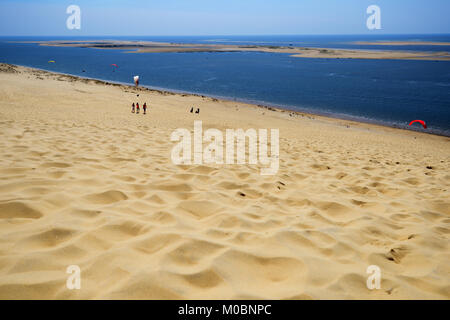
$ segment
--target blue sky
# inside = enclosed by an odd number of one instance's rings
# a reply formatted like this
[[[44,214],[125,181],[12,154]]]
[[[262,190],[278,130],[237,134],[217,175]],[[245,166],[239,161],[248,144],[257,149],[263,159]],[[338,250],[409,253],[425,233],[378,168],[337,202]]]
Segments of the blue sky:
[[[98,35],[235,35],[282,34],[367,34],[374,33],[391,34],[450,33],[450,0],[266,0],[124,0],[0,0],[0,35],[50,36],[55,35],[79,36]],[[374,3],[381,8],[382,30],[368,30],[366,26],[366,8]],[[72,4],[79,5],[82,13],[80,30],[67,30],[66,25],[67,17],[66,8]]]

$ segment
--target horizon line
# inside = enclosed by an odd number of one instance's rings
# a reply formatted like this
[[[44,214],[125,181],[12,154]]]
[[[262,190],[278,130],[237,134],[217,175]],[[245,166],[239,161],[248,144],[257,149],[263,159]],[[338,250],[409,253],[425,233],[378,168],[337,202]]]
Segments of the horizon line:
[[[190,34],[182,35],[178,34],[162,35],[134,35],[130,34],[126,35],[114,35],[110,34],[100,35],[49,35],[0,35],[0,37],[111,37],[115,36],[126,37],[198,37],[233,36],[372,36],[370,35],[377,36],[400,35],[450,35],[450,32],[446,33],[379,33],[375,34],[365,33],[352,33],[330,34],[323,33],[313,34],[272,34],[213,34],[209,35],[201,34]]]

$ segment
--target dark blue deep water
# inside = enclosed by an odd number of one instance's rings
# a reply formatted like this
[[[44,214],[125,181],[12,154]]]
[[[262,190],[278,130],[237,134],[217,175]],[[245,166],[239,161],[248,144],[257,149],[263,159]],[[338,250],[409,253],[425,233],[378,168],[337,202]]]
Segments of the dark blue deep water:
[[[413,129],[450,136],[450,62],[438,61],[316,59],[295,58],[285,54],[239,52],[233,53],[130,53],[119,50],[104,50],[80,48],[47,47],[34,44],[14,43],[10,41],[45,40],[50,38],[0,38],[0,62],[22,65],[81,76],[132,84],[133,75],[141,75],[141,85],[156,88],[162,88],[246,101],[303,111],[365,121],[406,128],[411,120],[420,119],[426,121],[429,127],[425,131],[418,126]],[[333,48],[368,48],[350,43],[354,41],[388,40],[395,41],[420,40],[450,42],[449,35],[423,36],[379,36],[375,38],[364,36],[326,36],[228,37],[120,37],[115,39],[148,40],[194,43],[219,43],[312,46]],[[432,46],[410,46],[404,47],[388,46],[395,50],[448,51],[450,47]],[[48,60],[56,60],[51,65]],[[120,67],[112,67],[113,62]]]

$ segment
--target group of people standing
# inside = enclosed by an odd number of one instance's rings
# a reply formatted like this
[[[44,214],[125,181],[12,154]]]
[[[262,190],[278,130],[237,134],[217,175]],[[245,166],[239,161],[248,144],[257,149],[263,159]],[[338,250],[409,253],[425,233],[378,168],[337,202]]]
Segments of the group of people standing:
[[[131,112],[134,113],[139,114],[140,112],[140,106],[138,102],[135,104],[133,101]],[[147,106],[146,102],[145,102],[142,107],[143,109],[143,114],[145,115],[147,110]],[[195,114],[200,114],[200,108],[198,108],[195,110]],[[194,113],[194,107],[191,107],[190,112],[190,113]]]
[[[140,112],[140,108],[139,103],[134,103],[132,104],[132,108],[131,112],[134,113],[139,114]],[[143,105],[143,113],[145,116],[147,108],[146,101]]]
[[[200,109],[198,107],[197,110],[196,109],[195,114],[199,114],[200,113]],[[194,113],[194,108],[193,106],[190,110],[190,113]]]

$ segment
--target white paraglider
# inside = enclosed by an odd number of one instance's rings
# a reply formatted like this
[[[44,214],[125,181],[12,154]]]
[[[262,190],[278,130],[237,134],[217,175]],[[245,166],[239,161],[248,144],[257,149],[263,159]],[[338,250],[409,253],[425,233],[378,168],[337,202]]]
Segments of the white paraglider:
[[[139,76],[134,76],[134,82],[136,87],[138,87],[139,83]]]

